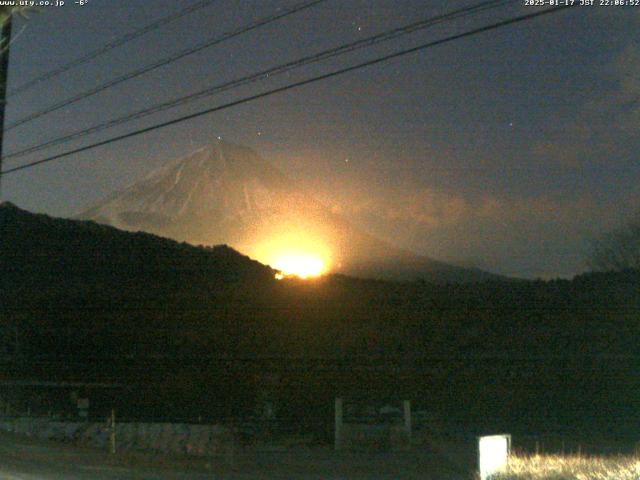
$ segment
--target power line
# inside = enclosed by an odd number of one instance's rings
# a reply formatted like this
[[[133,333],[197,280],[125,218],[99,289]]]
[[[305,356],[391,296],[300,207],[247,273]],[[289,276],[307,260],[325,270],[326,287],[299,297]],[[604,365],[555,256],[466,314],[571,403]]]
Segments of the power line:
[[[262,98],[334,77],[416,52],[464,38],[529,20],[545,15],[559,12],[574,7],[571,5],[566,5],[519,16],[509,19],[426,43],[412,48],[402,50],[351,66],[279,87],[198,112],[140,129],[108,139],[32,162],[0,172],[0,175],[5,175],[61,159],[69,156],[136,136],[202,116],[226,109]]]
[[[8,131],[48,114],[69,106],[122,83],[140,76],[213,46],[284,18],[306,9],[313,7],[328,0],[313,0],[294,5],[294,6],[263,18],[244,26],[205,41],[141,68],[117,77],[87,91],[81,93],[26,116],[8,125],[5,130]]]
[[[166,110],[225,91],[249,84],[311,64],[394,39],[440,23],[446,22],[515,2],[515,0],[490,0],[441,15],[428,18],[388,31],[353,42],[346,43],[336,47],[239,78],[219,84],[191,94],[161,103],[145,109],[84,129],[5,155],[5,159],[19,157],[76,139]]]
[[[177,20],[191,13],[209,6],[218,0],[202,0],[177,12],[164,17],[139,29],[124,35],[83,56],[69,62],[47,72],[22,84],[10,91],[8,97],[14,96],[32,88],[42,82],[53,78],[74,68],[89,62],[102,55],[142,36],[167,24]]]

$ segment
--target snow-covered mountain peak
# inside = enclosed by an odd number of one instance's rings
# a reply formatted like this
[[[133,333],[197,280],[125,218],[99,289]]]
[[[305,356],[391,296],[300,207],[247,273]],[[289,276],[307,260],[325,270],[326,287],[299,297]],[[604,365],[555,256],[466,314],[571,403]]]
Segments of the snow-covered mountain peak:
[[[308,195],[251,149],[224,141],[216,141],[211,145],[201,148],[154,171],[141,180],[114,194],[79,216],[126,230],[136,231],[140,230],[191,243],[208,245],[227,244],[264,263],[271,263],[274,252],[291,250],[300,253],[316,253],[336,271],[381,277],[410,278],[432,276],[436,271],[448,279],[453,275],[464,276],[466,271],[395,248],[359,230]]]

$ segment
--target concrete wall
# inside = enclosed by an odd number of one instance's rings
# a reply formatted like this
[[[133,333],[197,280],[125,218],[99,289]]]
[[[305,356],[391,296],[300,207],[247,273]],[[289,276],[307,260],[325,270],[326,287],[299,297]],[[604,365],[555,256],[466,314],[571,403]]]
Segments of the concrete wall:
[[[145,450],[196,455],[213,455],[228,452],[235,442],[234,434],[229,428],[219,425],[203,425],[160,423],[116,423],[116,441],[118,450]],[[14,417],[16,418],[0,418],[0,430],[25,435],[40,439],[87,445],[107,449],[110,431],[106,423],[76,422],[66,422],[43,418]]]

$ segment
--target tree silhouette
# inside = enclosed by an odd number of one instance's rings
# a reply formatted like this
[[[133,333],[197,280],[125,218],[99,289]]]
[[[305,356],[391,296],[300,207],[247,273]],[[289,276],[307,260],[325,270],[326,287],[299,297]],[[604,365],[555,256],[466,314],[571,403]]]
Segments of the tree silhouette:
[[[592,242],[590,256],[588,260],[590,268],[597,271],[621,271],[629,269],[640,269],[640,211],[631,220],[622,226],[604,234]]]

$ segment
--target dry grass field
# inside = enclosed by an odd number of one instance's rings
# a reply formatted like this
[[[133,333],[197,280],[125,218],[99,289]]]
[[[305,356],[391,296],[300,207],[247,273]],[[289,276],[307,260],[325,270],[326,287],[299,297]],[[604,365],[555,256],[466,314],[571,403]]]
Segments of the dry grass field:
[[[606,457],[575,455],[514,455],[510,458],[507,472],[491,476],[492,480],[640,480],[640,456],[616,456]]]

